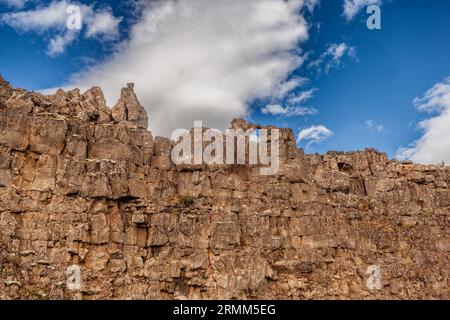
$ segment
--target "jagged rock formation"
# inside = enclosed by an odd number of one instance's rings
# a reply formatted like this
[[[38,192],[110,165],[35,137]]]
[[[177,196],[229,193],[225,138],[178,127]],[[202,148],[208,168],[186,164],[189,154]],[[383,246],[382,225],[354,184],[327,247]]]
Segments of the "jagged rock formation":
[[[329,153],[325,155],[308,155],[297,149],[292,130],[281,130],[281,169],[275,176],[260,176],[255,166],[175,166],[170,159],[172,142],[164,138],[154,138],[147,130],[147,115],[134,94],[132,84],[125,87],[115,108],[108,108],[100,88],[93,88],[82,95],[77,89],[48,96],[13,88],[0,78],[0,299],[119,298],[154,299],[193,298],[203,299],[220,298],[291,299],[344,298],[450,298],[449,274],[450,236],[450,168],[389,161],[385,155],[374,150],[349,153]],[[80,266],[82,287],[73,289],[66,286],[68,266]],[[380,289],[369,289],[367,268],[372,265],[379,265],[381,272]],[[247,126],[244,121],[234,121],[233,126]]]

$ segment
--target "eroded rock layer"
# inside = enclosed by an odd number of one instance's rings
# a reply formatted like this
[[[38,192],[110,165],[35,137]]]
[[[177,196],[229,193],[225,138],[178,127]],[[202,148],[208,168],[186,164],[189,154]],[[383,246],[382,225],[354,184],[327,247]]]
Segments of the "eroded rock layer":
[[[281,168],[275,176],[261,176],[255,166],[175,166],[169,158],[173,144],[166,138],[153,138],[147,128],[147,114],[137,100],[131,84],[124,88],[116,107],[108,108],[100,88],[93,88],[82,95],[78,89],[46,96],[13,88],[0,78],[0,299],[123,299],[171,299],[175,298],[204,299],[251,299],[450,298],[449,262],[450,248],[450,168],[389,161],[387,156],[374,150],[349,153],[329,153],[325,155],[308,155],[297,149],[292,130],[281,130]],[[73,265],[80,270],[80,283],[67,283],[73,275]]]

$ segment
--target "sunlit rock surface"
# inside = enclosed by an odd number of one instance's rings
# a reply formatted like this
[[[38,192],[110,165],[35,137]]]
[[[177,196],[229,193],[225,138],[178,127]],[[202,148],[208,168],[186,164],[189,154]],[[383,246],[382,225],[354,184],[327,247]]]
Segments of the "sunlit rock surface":
[[[173,143],[165,138],[153,138],[147,127],[148,119],[130,84],[124,88],[117,104],[110,110],[100,89],[94,87],[82,95],[77,89],[48,96],[13,88],[0,78],[0,298],[5,299],[262,299],[407,299],[450,298],[450,207],[450,168],[390,161],[385,154],[370,149],[351,153],[331,152],[325,155],[308,155],[297,149],[292,130],[281,129],[281,168],[275,176],[260,176],[257,166],[241,165],[217,166],[177,166],[172,163],[170,156]],[[79,266],[81,280],[77,288],[68,287],[68,266]],[[368,271],[368,266],[378,266],[381,273],[378,283]],[[234,120],[233,127],[248,127],[244,120]]]

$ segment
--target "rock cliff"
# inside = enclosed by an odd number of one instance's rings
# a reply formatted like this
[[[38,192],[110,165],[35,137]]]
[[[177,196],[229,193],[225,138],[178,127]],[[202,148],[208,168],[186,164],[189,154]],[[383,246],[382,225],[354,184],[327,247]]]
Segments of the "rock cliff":
[[[153,137],[147,129],[148,119],[130,84],[122,90],[120,99],[112,109],[107,106],[101,90],[95,87],[85,92],[60,90],[49,96],[14,88],[0,78],[0,299],[180,299],[349,299],[397,299],[450,298],[450,168],[388,160],[386,155],[371,149],[349,153],[330,152],[324,155],[309,155],[297,148],[292,130],[281,129],[281,168],[275,176],[261,176],[255,166],[243,165],[213,166],[176,166],[169,159],[173,143],[165,138]],[[80,271],[76,286],[67,285],[74,267]],[[233,126],[243,126],[245,121],[233,121]]]

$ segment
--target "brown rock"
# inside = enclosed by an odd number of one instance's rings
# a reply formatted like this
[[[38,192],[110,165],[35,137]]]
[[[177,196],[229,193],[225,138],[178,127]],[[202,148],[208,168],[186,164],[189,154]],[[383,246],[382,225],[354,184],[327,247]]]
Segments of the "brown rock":
[[[76,294],[82,299],[176,299],[446,299],[450,299],[450,286],[448,282],[450,182],[450,168],[437,166],[425,166],[388,160],[386,155],[372,149],[356,152],[332,152],[322,155],[309,155],[297,149],[292,129],[280,129],[280,171],[273,176],[261,176],[257,165],[174,166],[170,157],[174,142],[166,138],[154,138],[147,130],[147,118],[130,85],[122,90],[121,98],[112,111],[107,107],[101,90],[95,87],[82,94],[76,89],[68,91],[59,90],[53,95],[46,96],[13,88],[0,77],[0,279],[0,299],[69,299],[76,293],[65,287],[67,267],[80,268],[83,287]],[[366,286],[373,270],[381,271],[381,288],[375,289]],[[237,118],[231,125],[235,128],[275,128],[254,125]]]
[[[137,127],[138,128],[147,129],[148,125],[148,120],[147,113],[138,100],[134,92],[134,84],[130,83],[126,87],[122,89],[120,98],[117,103],[112,110],[112,115],[113,119],[117,122],[127,122]]]

